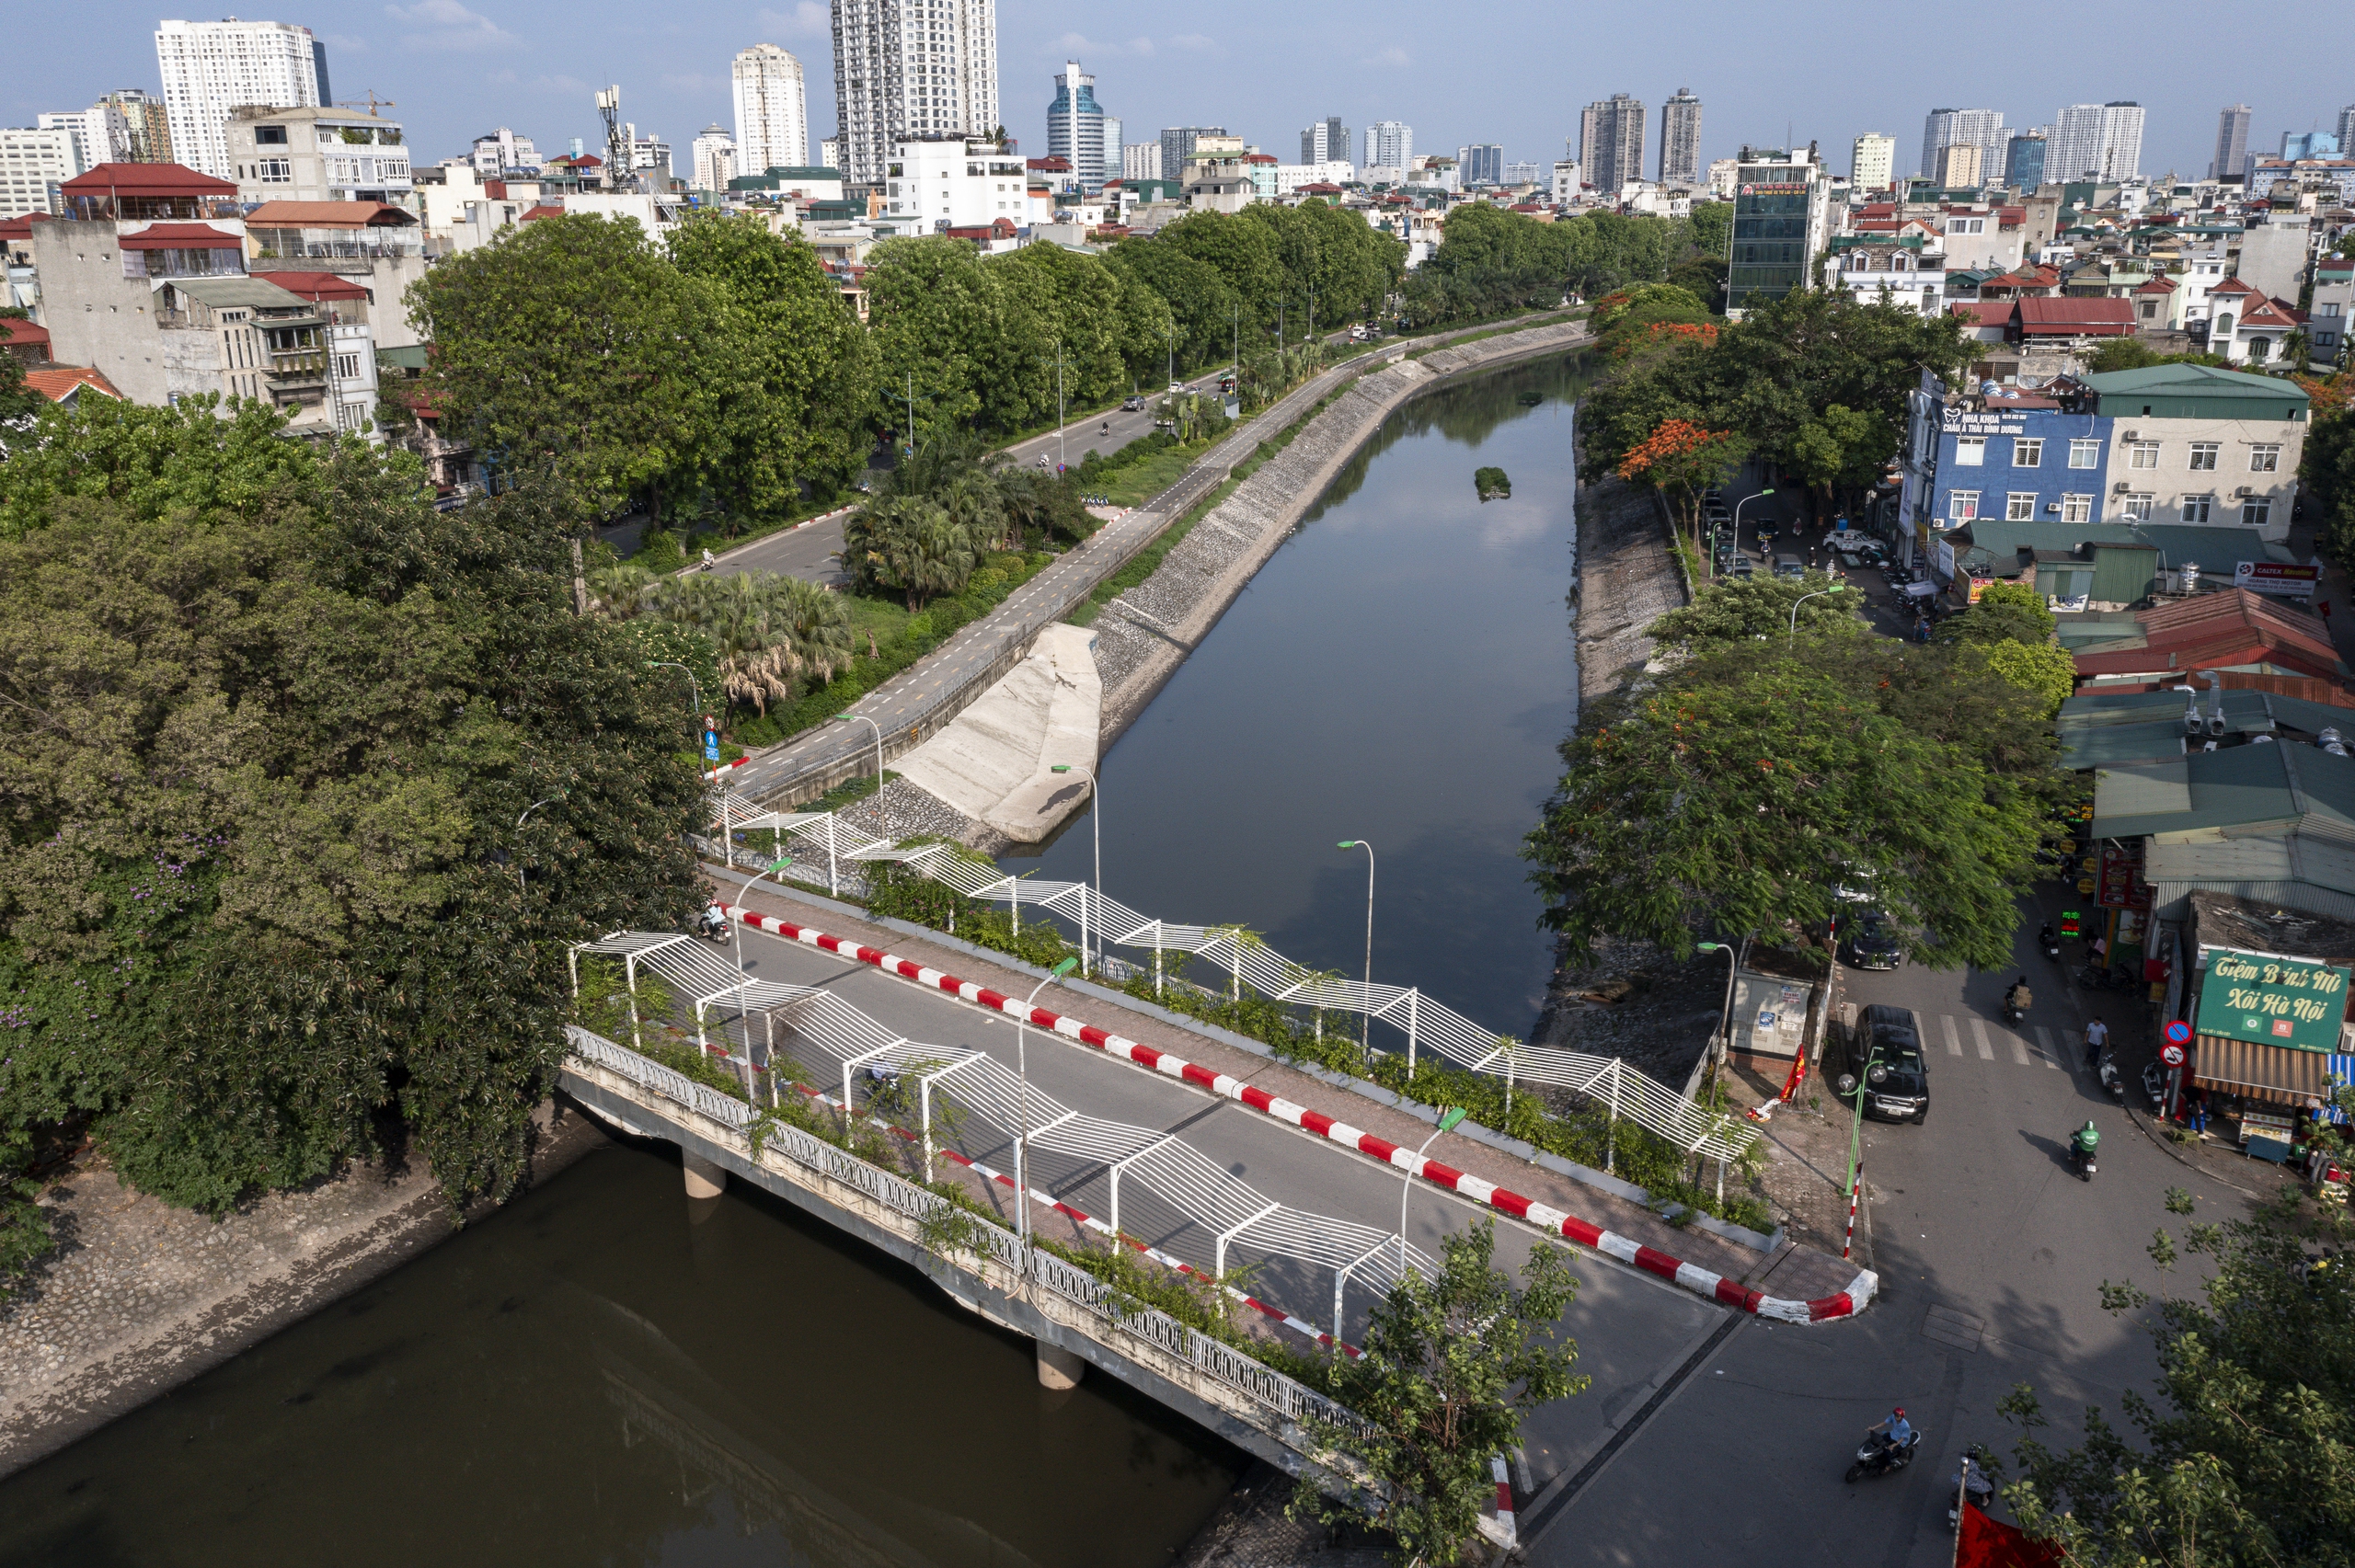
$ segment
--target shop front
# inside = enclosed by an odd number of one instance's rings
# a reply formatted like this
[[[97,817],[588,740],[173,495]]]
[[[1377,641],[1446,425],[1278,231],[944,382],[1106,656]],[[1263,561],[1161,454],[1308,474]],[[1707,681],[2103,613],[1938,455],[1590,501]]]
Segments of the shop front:
[[[2333,1068],[2341,1052],[2350,972],[2344,943],[2331,943],[2332,951],[2306,955],[2212,945],[2200,939],[2224,922],[2200,907],[2214,896],[2195,895],[2193,940],[2197,941],[2198,989],[2192,1004],[2193,1047],[2170,1093],[2170,1104],[2183,1101],[2188,1087],[2210,1118],[2224,1123],[2214,1130],[2235,1139],[2247,1153],[2279,1162],[2302,1144],[2312,1122],[2329,1117],[2335,1089]],[[2306,920],[2301,925],[2331,927],[2349,936],[2339,921]]]

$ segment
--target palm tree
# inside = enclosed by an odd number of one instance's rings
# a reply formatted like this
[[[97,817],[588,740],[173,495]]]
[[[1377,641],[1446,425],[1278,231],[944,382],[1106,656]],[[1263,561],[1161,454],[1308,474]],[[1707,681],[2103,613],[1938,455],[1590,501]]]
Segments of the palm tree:
[[[852,656],[849,614],[839,601],[817,585],[765,572],[687,579],[666,613],[707,633],[714,645],[722,692],[730,702],[749,702],[764,715],[770,701],[790,702],[803,683],[825,681],[848,665]]]
[[[964,529],[970,547],[977,551],[1003,542],[1008,527],[1007,510],[994,475],[981,468],[969,468],[956,475],[935,497],[951,519]]]
[[[592,612],[620,622],[659,611],[671,595],[671,580],[645,567],[623,561],[592,574],[588,580]]]

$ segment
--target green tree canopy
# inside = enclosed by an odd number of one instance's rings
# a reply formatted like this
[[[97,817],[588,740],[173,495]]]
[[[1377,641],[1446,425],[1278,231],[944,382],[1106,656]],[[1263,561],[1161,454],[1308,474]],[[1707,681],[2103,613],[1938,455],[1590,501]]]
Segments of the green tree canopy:
[[[1820,572],[1797,580],[1763,574],[1718,580],[1698,588],[1692,601],[1656,619],[1647,631],[1657,640],[1680,644],[1697,656],[1713,652],[1724,645],[1750,643],[1763,639],[1779,643],[1793,634],[1795,612],[1798,635],[1862,635],[1867,630],[1860,590],[1825,591],[1839,585]]]
[[[0,494],[0,539],[18,539],[48,524],[70,500],[104,501],[125,515],[153,521],[173,515],[200,523],[215,523],[250,514],[267,499],[316,504],[322,447],[283,437],[288,419],[260,400],[237,400],[224,418],[220,397],[208,394],[163,407],[98,397],[78,398],[76,407],[43,403],[20,443],[12,445]]]

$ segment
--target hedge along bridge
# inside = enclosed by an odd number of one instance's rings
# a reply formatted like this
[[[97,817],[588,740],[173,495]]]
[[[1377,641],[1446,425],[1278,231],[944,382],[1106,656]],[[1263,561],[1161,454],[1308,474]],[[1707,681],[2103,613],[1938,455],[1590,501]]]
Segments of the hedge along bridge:
[[[1613,1121],[1624,1116],[1692,1156],[1726,1163],[1745,1158],[1759,1136],[1738,1117],[1702,1106],[1615,1059],[1528,1045],[1490,1032],[1416,988],[1369,984],[1312,971],[1279,954],[1239,926],[1208,927],[1166,923],[1104,898],[1086,883],[1039,881],[1007,876],[993,863],[943,843],[900,846],[844,824],[835,813],[763,812],[715,797],[714,820],[729,833],[758,832],[823,853],[828,892],[840,893],[845,865],[856,876],[870,863],[897,862],[970,898],[1007,906],[1017,931],[1025,910],[1059,916],[1076,925],[1084,953],[1093,942],[1100,959],[1103,942],[1151,952],[1156,993],[1163,988],[1164,954],[1172,951],[1205,957],[1226,970],[1235,999],[1246,983],[1273,1001],[1316,1010],[1319,1033],[1325,1011],[1362,1015],[1401,1031],[1410,1074],[1424,1045],[1455,1066],[1520,1082],[1566,1088],[1608,1107]],[[724,855],[731,864],[768,866],[773,859],[736,849],[730,837]],[[815,883],[816,868],[795,862],[785,869],[798,879]]]

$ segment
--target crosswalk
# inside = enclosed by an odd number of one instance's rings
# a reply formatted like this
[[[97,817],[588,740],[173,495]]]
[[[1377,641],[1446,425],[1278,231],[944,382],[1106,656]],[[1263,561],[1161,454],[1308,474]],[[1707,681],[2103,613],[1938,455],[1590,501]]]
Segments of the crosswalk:
[[[1971,1050],[1979,1061],[1996,1062],[1999,1047],[2014,1065],[2075,1073],[2081,1072],[2084,1047],[2082,1033],[2073,1029],[2055,1030],[2044,1025],[2032,1025],[2033,1044],[2028,1035],[2014,1032],[1974,1016],[1959,1023],[1954,1015],[1937,1014],[1937,1031],[1948,1058],[1964,1059],[1963,1025],[1966,1022]]]

